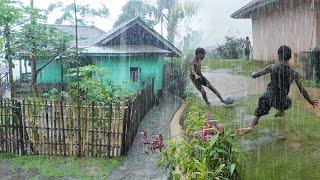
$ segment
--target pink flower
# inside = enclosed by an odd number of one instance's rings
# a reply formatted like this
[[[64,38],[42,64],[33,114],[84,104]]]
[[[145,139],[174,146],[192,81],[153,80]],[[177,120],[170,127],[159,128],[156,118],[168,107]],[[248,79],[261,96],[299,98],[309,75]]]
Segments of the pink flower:
[[[220,122],[216,122],[214,125],[215,130],[217,133],[221,133],[222,129],[222,124]]]

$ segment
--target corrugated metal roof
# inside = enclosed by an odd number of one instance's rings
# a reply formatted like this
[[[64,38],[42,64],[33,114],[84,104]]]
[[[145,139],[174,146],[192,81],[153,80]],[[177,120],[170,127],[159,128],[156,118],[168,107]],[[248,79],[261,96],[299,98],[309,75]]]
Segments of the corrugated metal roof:
[[[86,48],[88,53],[94,52],[99,53],[117,53],[115,54],[124,53],[138,53],[139,50],[141,54],[142,53],[165,53],[169,56],[181,56],[182,52],[178,49],[170,42],[163,37],[154,30],[148,26],[138,17],[121,24],[118,26],[107,32],[102,31],[94,26],[78,26],[79,46],[81,48]],[[112,40],[117,37],[130,28],[134,27],[134,25],[139,25],[144,30],[153,36],[157,43],[151,44],[150,43],[143,45],[121,45],[115,44],[111,46],[107,46],[106,43]],[[70,34],[75,34],[75,25],[50,25]],[[75,46],[75,42],[71,42],[70,46],[73,47]],[[158,43],[159,45],[161,41],[161,45],[157,46]],[[142,36],[144,34],[139,34]],[[122,48],[124,49],[117,49]]]
[[[84,52],[83,53],[102,54],[130,54],[149,53],[155,53],[166,54],[171,52],[154,46],[146,45],[122,45],[120,46],[92,46],[85,48]]]
[[[89,45],[93,45],[97,40],[98,39],[105,34],[106,34],[106,32],[94,26],[78,26],[79,47],[87,46]],[[70,34],[75,34],[75,26],[73,25],[50,25],[60,30]],[[71,45],[69,46],[75,46],[75,42],[71,42]]]
[[[231,15],[232,18],[237,19],[246,19],[251,18],[251,14],[252,12],[261,8],[263,8],[269,5],[271,5],[279,2],[279,0],[254,0],[252,1],[235,12]]]
[[[130,28],[131,27],[137,24],[144,28],[145,30],[149,32],[155,37],[163,43],[165,44],[166,48],[166,49],[170,49],[172,57],[173,56],[181,56],[182,54],[182,52],[177,48],[169,41],[162,36],[153,29],[148,26],[142,19],[138,17],[133,19],[132,19],[124,23],[123,23],[109,31],[98,39],[95,43],[99,45],[104,44],[105,44],[109,41],[110,41],[114,38]]]

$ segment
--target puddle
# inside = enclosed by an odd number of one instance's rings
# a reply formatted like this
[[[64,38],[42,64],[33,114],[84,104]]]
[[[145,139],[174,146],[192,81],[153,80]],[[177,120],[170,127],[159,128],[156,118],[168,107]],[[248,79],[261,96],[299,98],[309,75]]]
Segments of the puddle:
[[[242,139],[241,141],[242,147],[243,145],[244,150],[248,151],[254,149],[255,149],[262,145],[267,144],[271,142],[276,141],[278,138],[279,140],[279,133],[274,131],[274,130],[272,131],[268,129],[263,129],[265,130],[259,131],[259,136],[253,139]]]

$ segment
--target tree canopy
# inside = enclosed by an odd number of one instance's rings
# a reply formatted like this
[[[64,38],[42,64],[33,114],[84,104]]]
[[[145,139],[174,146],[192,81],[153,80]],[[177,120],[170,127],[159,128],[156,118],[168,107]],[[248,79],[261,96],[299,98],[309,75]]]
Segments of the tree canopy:
[[[100,17],[105,18],[109,16],[109,12],[108,8],[104,5],[100,5],[103,7],[97,8],[93,8],[88,4],[86,5],[77,5],[77,20],[80,25],[86,25],[91,22],[89,20],[88,22],[88,17]],[[55,24],[62,24],[66,22],[70,24],[74,24],[74,4],[72,3],[65,6],[62,2],[58,2],[56,3],[52,3],[48,6],[47,13],[48,15],[52,13],[53,13],[54,10],[58,9],[63,13],[55,20]]]

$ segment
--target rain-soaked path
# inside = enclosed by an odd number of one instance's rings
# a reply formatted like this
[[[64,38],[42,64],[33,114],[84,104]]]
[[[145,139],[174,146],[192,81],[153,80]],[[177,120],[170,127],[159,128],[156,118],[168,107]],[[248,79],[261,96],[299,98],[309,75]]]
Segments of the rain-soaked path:
[[[223,97],[230,95],[232,95],[237,98],[244,97],[248,95],[258,94],[262,94],[264,92],[266,85],[265,80],[264,82],[262,78],[258,79],[253,79],[248,77],[242,76],[238,76],[229,74],[227,70],[220,70],[216,71],[206,71],[202,73],[211,83],[220,93]],[[220,103],[218,98],[210,90],[205,87],[207,94],[210,103],[216,105]],[[194,90],[195,93],[199,95],[199,97],[201,97],[201,93],[193,86],[192,86]]]
[[[114,180],[127,180],[162,179],[167,179],[167,175],[164,170],[157,167],[157,162],[161,156],[158,150],[155,154],[150,153],[146,153],[145,148],[139,147],[139,139],[140,138],[136,137],[132,146],[127,155],[119,167],[118,167],[111,173],[107,179]],[[140,126],[138,131],[140,132],[146,129],[150,130],[149,131],[149,136],[152,140],[157,133],[161,133],[166,140],[170,135],[170,121],[181,103],[178,100],[171,96],[165,94],[159,105],[154,107],[144,118]]]

